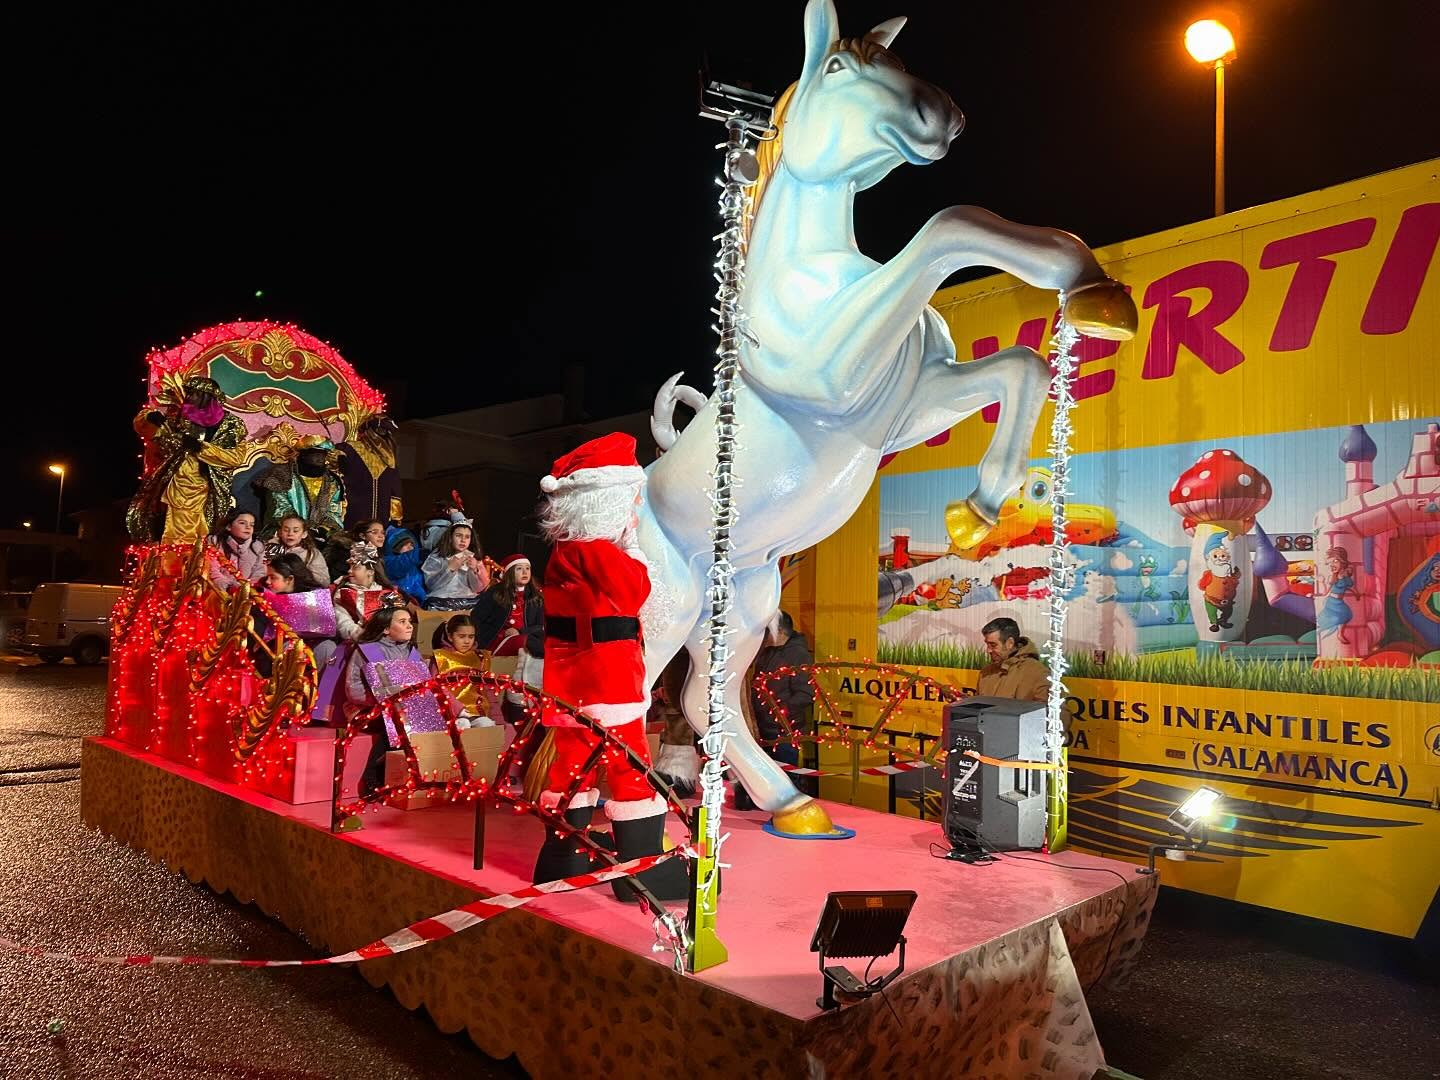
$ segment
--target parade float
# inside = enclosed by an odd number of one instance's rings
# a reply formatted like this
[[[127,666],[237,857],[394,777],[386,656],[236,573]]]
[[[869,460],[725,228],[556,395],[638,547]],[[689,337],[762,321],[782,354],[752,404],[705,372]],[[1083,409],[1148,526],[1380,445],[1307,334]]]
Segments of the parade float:
[[[1049,538],[1049,592],[1030,578],[1057,644],[1064,637],[1072,574],[1065,554],[1120,535],[1105,512],[1067,503],[1073,369],[1135,334],[1136,306],[1077,238],[960,206],[939,212],[899,257],[879,265],[853,246],[853,196],[901,164],[939,160],[964,122],[946,93],[906,72],[889,49],[904,19],[846,39],[828,0],[808,3],[801,77],[764,115],[726,115],[716,307],[722,343],[709,397],[669,382],[656,404],[663,456],[649,467],[633,535],[651,590],[640,616],[647,684],[683,649],[693,665],[681,704],[702,748],[699,808],[682,806],[639,748],[620,743],[596,708],[476,668],[438,674],[330,727],[317,658],[323,601],[281,604],[255,590],[206,536],[249,497],[265,530],[294,515],[329,540],[363,517],[398,518],[382,400],[332,348],[292,325],[230,323],[150,356],[149,397],[136,420],[146,467],[130,519],[135,538],[128,594],[117,612],[106,735],[85,744],[82,811],[87,822],[215,888],[256,903],[334,955],[308,962],[348,964],[497,1058],[517,1054],[531,1075],[552,1077],[633,1063],[760,1075],[951,1074],[1013,1060],[1037,1075],[1089,1078],[1104,1063],[1083,992],[1134,959],[1154,902],[1156,883],[1102,857],[1067,852],[966,867],[930,856],[931,824],[805,796],[741,723],[743,678],[789,582],[828,581],[825,539],[873,506],[874,472],[995,402],[979,469],[947,491],[943,521],[956,558],[979,567],[1014,537]],[[881,999],[867,981],[840,1012],[816,1005],[820,982],[806,928],[836,891],[913,890],[907,975]],[[1054,375],[1032,344],[959,358],[945,321],[926,301],[951,272],[979,261],[1020,274],[1037,304],[1060,299]],[[622,863],[606,839],[571,817],[585,774],[616,754],[645,775],[660,806],[676,811],[673,848]],[[510,769],[556,710],[589,730],[595,747],[558,800],[534,797]],[[526,701],[515,741],[489,755],[458,727],[456,696],[468,686]],[[1063,845],[1063,654],[1055,648],[1042,761],[987,763],[1059,770],[1046,827],[1052,848]],[[358,744],[382,722],[399,767],[358,800]],[[646,871],[679,858],[691,866],[688,912],[671,911],[644,887]],[[596,868],[559,881],[531,882],[537,849],[572,841]],[[1048,393],[1057,399],[1044,463],[1026,460]],[[726,770],[765,813],[745,819],[724,808]],[[353,458],[369,471],[361,515],[336,495],[355,494]],[[621,878],[640,902],[621,906],[591,885]],[[237,964],[233,959],[143,957],[136,963]],[[834,280],[817,291],[809,268],[824,254]],[[783,556],[818,545],[813,574]],[[682,431],[668,413],[678,401],[699,407]],[[1049,513],[1014,504],[1021,484]]]
[[[1142,319],[1133,342],[1086,340],[1078,346],[1069,558],[1074,569],[1065,634],[1071,845],[1136,862],[1164,835],[1167,808],[1200,782],[1224,792],[1223,820],[1204,854],[1162,867],[1168,885],[1410,937],[1434,910],[1440,871],[1440,408],[1434,344],[1440,334],[1440,284],[1433,270],[1440,216],[1433,161],[1099,250],[1101,265],[1133,291]],[[865,728],[888,708],[900,677],[844,670],[843,661],[858,657],[964,689],[984,662],[980,628],[1001,615],[1043,640],[1049,620],[1051,538],[1035,509],[1048,498],[1047,448],[1034,440],[1026,485],[1006,502],[992,539],[978,547],[949,529],[950,510],[970,487],[995,428],[982,416],[887,460],[847,526],[800,557],[810,571],[787,587],[785,604],[810,616],[815,652],[841,663],[820,676],[841,723]],[[915,755],[938,734],[940,703],[913,683],[897,754],[821,750],[822,796],[934,819],[939,797],[933,774],[881,775],[864,770]],[[982,358],[1012,340],[1042,349],[1058,315],[1039,293],[1004,275],[944,290],[933,301],[962,352]],[[869,608],[879,571],[878,616]]]

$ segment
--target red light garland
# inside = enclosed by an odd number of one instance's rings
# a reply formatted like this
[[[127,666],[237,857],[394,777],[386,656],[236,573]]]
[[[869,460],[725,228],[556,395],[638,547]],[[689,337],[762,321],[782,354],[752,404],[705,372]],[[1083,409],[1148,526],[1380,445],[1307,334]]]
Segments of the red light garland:
[[[335,348],[292,323],[281,323],[268,320],[234,321],[197,331],[179,345],[169,348],[153,347],[146,358],[150,373],[148,388],[153,402],[164,376],[171,373],[184,373],[209,348],[229,341],[258,339],[272,331],[284,333],[296,345],[315,354],[332,366],[342,375],[349,390],[366,411],[373,413],[384,412],[386,405],[384,396],[365,381]]]
[[[893,732],[888,725],[903,715],[903,705],[917,686],[935,690],[940,701],[947,702],[973,695],[974,691],[940,682],[920,672],[871,660],[851,661],[832,659],[807,665],[787,666],[758,674],[752,682],[753,689],[760,695],[781,728],[780,738],[760,741],[767,749],[786,744],[797,748],[811,743],[818,749],[875,749],[877,740],[884,734],[918,740],[919,731]],[[901,684],[889,697],[875,723],[858,740],[844,735],[829,738],[821,733],[821,727],[828,723],[835,731],[848,732],[857,728],[844,722],[839,709],[816,675],[827,671],[851,671],[878,672],[887,685],[892,678],[898,678]],[[817,723],[814,735],[804,732],[795,726],[786,707],[775,694],[774,686],[780,679],[802,675],[807,678],[826,717]],[[938,768],[944,757],[944,748],[937,745],[933,756],[889,745],[886,752],[910,763]]]

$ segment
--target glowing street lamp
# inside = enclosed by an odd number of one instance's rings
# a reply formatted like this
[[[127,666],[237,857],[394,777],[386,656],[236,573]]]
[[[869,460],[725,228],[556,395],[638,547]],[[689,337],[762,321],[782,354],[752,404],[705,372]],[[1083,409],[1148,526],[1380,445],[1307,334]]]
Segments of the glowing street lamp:
[[[1185,48],[1197,62],[1214,66],[1216,92],[1215,103],[1215,176],[1214,211],[1216,217],[1224,214],[1224,73],[1225,65],[1235,59],[1236,47],[1233,35],[1225,25],[1214,19],[1204,19],[1191,24],[1185,32]]]
[[[26,529],[31,529],[33,523],[28,520],[22,522],[22,526]]]
[[[48,471],[52,474],[57,476],[59,480],[55,526],[57,537],[61,530],[64,482],[66,474],[66,467],[62,464],[49,464]],[[52,556],[51,579],[55,579],[57,570],[58,550],[58,539],[52,543]]]

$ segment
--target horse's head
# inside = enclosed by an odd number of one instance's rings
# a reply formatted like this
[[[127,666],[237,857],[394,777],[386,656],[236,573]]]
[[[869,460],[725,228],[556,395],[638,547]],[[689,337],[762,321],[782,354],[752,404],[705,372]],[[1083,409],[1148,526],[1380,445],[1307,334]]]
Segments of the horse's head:
[[[902,18],[885,21],[862,38],[841,39],[833,0],[809,0],[805,14],[805,56],[802,72],[785,110],[783,158],[788,170],[800,180],[814,183],[846,177],[860,190],[872,186],[903,161],[922,165],[942,158],[964,125],[964,116],[946,92],[909,74],[888,47],[906,20]]]

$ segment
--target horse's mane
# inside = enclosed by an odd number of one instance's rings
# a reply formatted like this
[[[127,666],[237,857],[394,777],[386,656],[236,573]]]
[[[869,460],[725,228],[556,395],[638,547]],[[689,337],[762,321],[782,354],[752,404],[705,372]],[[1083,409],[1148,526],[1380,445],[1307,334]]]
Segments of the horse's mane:
[[[783,135],[787,111],[798,85],[798,81],[789,86],[777,99],[772,109],[771,124],[774,136],[759,143],[755,152],[760,172],[757,180],[746,189],[750,205],[750,212],[744,228],[743,239],[748,244],[754,219],[770,180],[779,164],[783,149]],[[870,64],[878,54],[888,54],[894,63],[899,64],[899,58],[877,42],[865,37],[838,40],[832,47],[828,55],[845,52],[854,56],[863,64]]]

